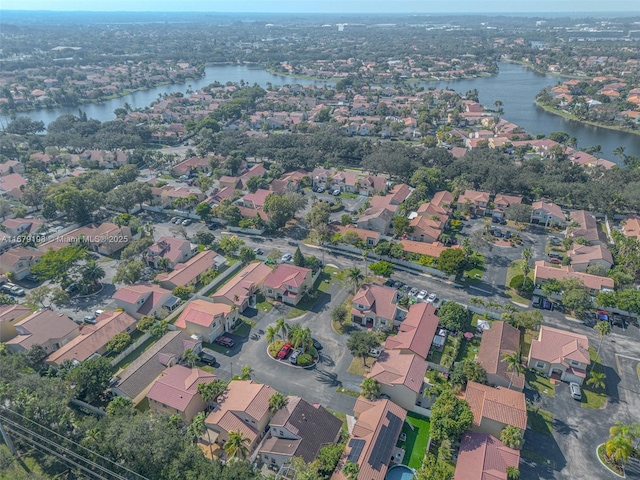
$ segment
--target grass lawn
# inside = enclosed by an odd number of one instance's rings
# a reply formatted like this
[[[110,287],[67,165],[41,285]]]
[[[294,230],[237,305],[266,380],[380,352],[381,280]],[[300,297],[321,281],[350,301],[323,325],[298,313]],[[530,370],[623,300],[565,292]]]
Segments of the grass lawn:
[[[147,397],[146,397],[134,408],[140,412],[142,413],[150,410],[149,401]]]
[[[430,419],[412,412],[408,412],[407,416],[402,428],[401,432],[406,435],[406,441],[398,441],[397,447],[405,449],[404,463],[410,467],[417,470],[421,468],[426,451],[429,438],[430,424]]]
[[[203,347],[208,348],[219,353],[224,355],[228,355],[229,349],[218,344],[217,343],[213,343],[203,342]]]
[[[22,452],[19,460],[15,460],[10,464],[0,470],[0,480],[21,480],[29,478],[50,478],[45,476],[37,460],[33,457],[29,456],[30,451],[26,453]],[[10,455],[8,448],[2,443],[0,447],[6,455]]]
[[[438,364],[443,366],[450,367],[457,356],[454,339],[453,335],[448,335],[445,344],[444,348],[442,350],[432,349],[430,351],[427,360]]]
[[[555,463],[552,459],[548,459],[534,452],[524,449],[521,452],[521,456],[529,459],[537,463],[542,464],[549,465],[553,468],[555,468]]]
[[[327,273],[322,273],[314,286],[313,292],[303,297],[296,307],[291,307],[285,318],[288,319],[292,319],[305,314],[313,307],[323,294],[328,290],[332,283],[332,276]],[[323,281],[328,279],[328,282]]]
[[[515,290],[509,287],[511,280],[516,276],[522,274],[521,266],[524,260],[516,260],[511,263],[508,267],[507,271],[507,275],[505,285],[505,293],[509,296],[512,301],[519,303],[527,304],[531,301],[525,297],[520,296]],[[534,280],[533,269],[531,269],[528,276],[532,281]]]
[[[527,408],[528,418],[528,424],[533,431],[546,435],[552,435],[553,427],[553,414],[547,410],[539,409],[537,410],[528,406]]]
[[[541,394],[551,397],[555,397],[555,385],[551,384],[550,380],[544,376],[538,374],[531,370],[527,369],[525,372],[525,379],[530,388],[535,391]]]
[[[248,337],[250,333],[252,326],[250,323],[243,321],[239,321],[236,327],[234,328],[233,333],[234,334],[244,338]]]
[[[355,398],[357,398],[360,396],[360,392],[358,392],[346,389],[342,387],[338,387],[337,390],[337,392],[342,394],[351,396]]]
[[[587,381],[584,381],[582,387],[582,396],[581,403],[583,408],[596,409],[601,409],[606,405],[607,399],[605,392],[603,388],[595,389],[593,385],[589,385]],[[589,350],[591,362],[594,363],[593,372],[602,373],[603,369],[601,362],[601,358],[596,354],[596,350],[591,346]],[[589,373],[588,377],[590,377]]]
[[[532,340],[534,338],[537,336],[537,332],[530,330],[525,330],[523,333],[521,330],[521,334],[522,358],[528,358],[531,346]]]
[[[153,344],[159,339],[155,337],[150,337],[139,347],[121,360],[115,367],[115,371],[126,368],[128,366],[136,359]]]
[[[265,298],[265,297],[262,293],[258,293],[256,296],[256,307],[259,311],[267,313],[273,308],[273,304],[270,300]]]
[[[346,418],[346,414],[333,410],[326,408],[328,409],[325,409],[338,418],[342,421],[342,429],[341,429],[345,436],[345,438],[349,436]]]
[[[367,364],[366,368],[363,364],[362,358],[356,356],[352,361],[347,371],[350,373],[361,376],[365,376],[370,370],[371,366],[376,359],[372,357],[367,357]]]
[[[481,339],[477,337],[474,337],[470,340],[463,339],[458,353],[456,361],[463,361],[467,359],[473,361],[478,353],[481,341]]]

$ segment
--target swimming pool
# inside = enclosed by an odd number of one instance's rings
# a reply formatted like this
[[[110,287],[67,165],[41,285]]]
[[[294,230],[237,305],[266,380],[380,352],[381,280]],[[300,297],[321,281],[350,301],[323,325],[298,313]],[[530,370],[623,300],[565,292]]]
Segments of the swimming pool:
[[[404,465],[397,465],[388,470],[386,477],[386,480],[413,480],[415,477],[415,472],[410,468]]]

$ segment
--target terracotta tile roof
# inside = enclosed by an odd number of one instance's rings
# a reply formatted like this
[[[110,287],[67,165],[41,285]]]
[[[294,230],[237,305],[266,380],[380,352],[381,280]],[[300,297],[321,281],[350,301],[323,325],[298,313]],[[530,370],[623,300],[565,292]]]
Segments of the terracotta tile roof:
[[[571,265],[576,266],[574,265],[588,264],[593,261],[603,261],[613,265],[614,261],[611,253],[608,248],[602,245],[596,245],[590,246],[574,244],[573,249],[566,253],[571,259]]]
[[[625,236],[629,237],[633,237],[640,240],[640,217],[636,216],[630,216],[624,221],[624,225],[622,230]]]
[[[331,226],[332,231],[337,232],[341,234],[351,231],[356,233],[360,239],[361,239],[366,243],[368,239],[372,239],[375,243],[380,238],[381,234],[377,232],[371,230],[356,228],[352,226],[332,225]]]
[[[390,197],[390,202],[397,204],[404,202],[408,197],[411,193],[411,189],[408,185],[404,184],[399,184],[394,186],[387,196]]]
[[[426,202],[428,203],[421,204],[417,210],[417,214],[422,217],[427,217],[438,216],[444,219],[448,219],[448,210],[432,202]],[[438,223],[438,227],[444,224]]]
[[[266,287],[278,289],[282,289],[287,285],[295,287],[300,287],[304,282],[307,277],[312,275],[312,271],[310,269],[289,264],[280,264],[270,273],[266,277],[263,283]]]
[[[243,174],[242,173],[241,177],[246,178],[251,178],[256,176],[260,176],[260,177],[264,176],[267,172],[268,171],[264,168],[263,164],[260,163],[255,165],[249,169]]]
[[[210,327],[217,317],[221,316],[223,318],[230,314],[232,310],[231,306],[223,303],[215,303],[201,299],[194,299],[187,304],[179,317],[174,324],[177,328],[186,329],[188,323],[194,324],[206,327]]]
[[[361,286],[353,299],[353,303],[364,305],[378,316],[390,320],[394,320],[396,315],[397,307],[396,298],[397,290],[393,288],[374,284],[366,284]]]
[[[25,306],[18,304],[13,305],[0,305],[0,323],[5,322],[12,322],[17,319],[22,318],[32,313],[32,310]]]
[[[260,433],[248,423],[244,421],[245,416],[249,416],[257,422],[269,411],[269,399],[277,392],[268,385],[255,383],[251,381],[233,380],[229,384],[227,390],[219,399],[213,410],[208,415],[205,422],[208,425],[217,425],[226,432],[239,430],[253,442],[257,439]]]
[[[457,203],[463,205],[468,198],[474,205],[477,202],[483,202],[488,204],[490,200],[490,192],[483,192],[471,190],[467,190],[459,196]]]
[[[436,220],[432,220],[431,218],[420,216],[418,216],[411,220],[410,225],[414,230],[411,234],[415,239],[419,234],[424,235],[437,240],[441,234],[442,231],[439,225],[442,219]]]
[[[3,267],[11,267],[15,266],[18,262],[26,260],[29,264],[36,258],[38,258],[45,253],[40,251],[25,248],[21,247],[15,247],[8,250],[0,255],[0,265]]]
[[[614,290],[614,280],[608,277],[602,277],[580,272],[575,272],[571,266],[562,266],[556,267],[542,260],[535,262],[534,276],[536,284],[541,280],[543,281],[552,279],[559,280],[568,277],[573,277],[582,281],[586,288],[601,291],[607,289]]]
[[[599,231],[596,220],[589,212],[582,210],[572,211],[570,217],[572,222],[577,222],[579,226],[573,228],[569,235],[573,238],[581,237],[590,242],[598,242],[603,240],[605,241],[604,234]]]
[[[116,334],[124,332],[135,325],[136,320],[125,312],[104,312],[98,317],[96,325],[83,325],[80,329],[80,334],[69,342],[53,353],[46,359],[47,363],[58,365],[62,364],[66,360],[75,360],[79,362],[85,361],[100,350],[105,348],[107,344]]]
[[[454,480],[507,480],[507,467],[519,467],[520,452],[507,447],[492,435],[470,432],[466,432],[462,438],[454,476]]]
[[[75,331],[79,331],[79,326],[71,320],[71,318],[65,315],[56,313],[48,309],[41,309],[16,323],[15,325],[18,335],[7,342],[7,345],[18,345],[28,351],[35,344],[43,345],[53,339],[60,339],[66,337]]]
[[[173,264],[174,263],[183,256],[183,251],[187,252],[191,251],[192,245],[190,241],[168,236],[162,236],[147,250],[151,253],[170,260]]]
[[[474,425],[480,425],[484,417],[494,421],[507,425],[512,425],[524,430],[526,429],[527,421],[526,401],[523,393],[501,387],[492,387],[474,382],[468,382],[465,393],[465,398],[469,404],[474,416]]]
[[[402,322],[399,328],[397,335],[388,337],[385,343],[385,348],[387,351],[392,349],[405,350],[409,350],[424,359],[428,358],[427,357],[440,320],[435,314],[435,309],[434,305],[427,303],[417,303],[410,306],[407,316]]]
[[[505,208],[513,205],[522,203],[522,197],[518,196],[505,195],[501,194],[497,194],[494,199],[494,203],[496,206],[501,205],[505,205]]]
[[[146,301],[141,305],[137,311],[141,311],[146,310],[151,311],[157,306],[159,301],[166,295],[171,295],[171,291],[154,284],[134,284],[132,285],[127,285],[120,288],[114,293],[113,298],[131,304],[136,304],[140,298],[148,295]]]
[[[209,250],[201,252],[186,262],[177,264],[172,272],[161,274],[155,278],[160,282],[167,282],[177,286],[186,286],[196,278],[212,268],[215,262],[214,259],[219,256],[215,251]]]
[[[517,352],[520,345],[520,334],[519,330],[504,322],[500,321],[494,321],[490,329],[483,332],[480,348],[477,357],[477,362],[481,364],[488,374],[495,374],[502,378],[509,383],[512,380],[513,387],[520,390],[524,389],[524,375],[516,373],[512,376],[512,372],[507,371],[507,364],[503,359],[505,354],[511,354]]]
[[[415,253],[421,255],[426,255],[430,257],[437,258],[441,255],[441,253],[449,248],[460,248],[459,246],[447,247],[443,244],[439,242],[429,243],[407,240],[401,240],[400,242],[402,245],[404,251],[408,253]]]
[[[252,203],[257,209],[263,206],[267,197],[274,192],[267,190],[263,189],[259,189],[254,193],[249,193],[244,196],[242,201],[247,201]]]
[[[394,205],[390,203],[392,198],[389,196],[384,196],[374,195],[369,200],[370,204],[370,208],[374,210],[380,210],[385,209],[394,213],[398,210],[398,205]]]
[[[532,208],[534,211],[538,210],[542,210],[548,214],[552,215],[565,222],[566,217],[561,208],[557,205],[553,203],[548,203],[540,201],[532,203]]]
[[[277,411],[269,423],[272,428],[281,426],[299,438],[298,440],[279,438],[272,436],[265,442],[260,450],[263,453],[274,452],[280,452],[296,457],[300,456],[308,463],[314,461],[320,450],[324,445],[331,444],[335,441],[342,427],[342,421],[318,404],[311,404],[300,398],[290,396],[286,407]]]
[[[564,359],[572,360],[587,364],[591,363],[588,349],[589,345],[589,341],[587,337],[583,335],[546,326],[541,326],[538,338],[534,338],[531,345],[530,358],[556,364],[566,363]]]
[[[198,385],[202,383],[209,383],[213,381],[217,378],[214,374],[196,368],[192,369],[181,365],[175,365],[163,371],[161,375],[155,382],[147,394],[147,397],[167,406],[183,412],[187,407],[194,397],[198,395],[197,390]]]
[[[391,386],[403,385],[416,393],[420,392],[428,366],[426,361],[417,355],[410,353],[403,353],[399,350],[385,350],[380,355],[372,367],[370,372],[366,377],[376,379],[379,383]]]
[[[224,297],[231,302],[239,306],[249,298],[250,292],[255,291],[258,285],[261,285],[267,276],[273,270],[269,266],[261,262],[256,262],[246,266],[226,283],[217,291],[211,296],[214,298]],[[233,300],[237,294],[238,300]]]
[[[351,450],[349,443],[353,440],[363,440],[362,450],[357,461],[360,468],[358,478],[364,480],[385,480],[392,453],[402,428],[407,412],[389,400],[381,399],[371,401],[359,396],[354,411],[360,414],[359,415],[351,434],[345,451],[331,480],[347,480],[342,469]]]
[[[44,223],[36,219],[26,218],[13,218],[11,219],[6,219],[3,223],[2,221],[2,226],[8,229],[16,229],[22,225],[29,225],[23,232],[35,232]]]

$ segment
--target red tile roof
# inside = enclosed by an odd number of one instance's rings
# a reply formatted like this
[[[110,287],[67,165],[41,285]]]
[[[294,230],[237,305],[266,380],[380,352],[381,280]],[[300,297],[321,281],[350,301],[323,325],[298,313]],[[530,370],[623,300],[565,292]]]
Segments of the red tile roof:
[[[462,438],[454,476],[454,480],[507,480],[507,467],[519,467],[520,452],[507,447],[491,435],[471,432],[466,432]]]
[[[393,288],[374,284],[366,284],[361,286],[353,299],[353,303],[361,304],[378,316],[390,320],[394,320],[396,315],[397,307],[396,298],[397,290]]]
[[[211,250],[207,250],[201,252],[186,262],[177,264],[172,272],[161,274],[155,278],[160,282],[168,282],[177,286],[186,286],[196,278],[212,268],[214,265],[214,258],[218,256],[216,252]]]
[[[202,383],[209,383],[213,381],[217,378],[214,374],[196,368],[192,369],[181,365],[175,365],[165,370],[155,382],[147,394],[147,397],[167,406],[183,412],[195,396],[198,395],[197,390],[198,385]]]
[[[480,425],[484,417],[494,421],[507,425],[512,425],[524,430],[526,429],[527,419],[526,401],[523,393],[501,387],[492,387],[474,382],[468,382],[465,393],[465,397],[474,415],[474,425]]]
[[[428,366],[427,362],[417,355],[410,353],[403,353],[399,350],[385,350],[380,355],[372,367],[370,372],[366,377],[376,379],[379,383],[391,386],[395,386],[402,385],[417,393],[420,392]]]
[[[239,306],[249,298],[250,292],[255,291],[258,285],[262,284],[266,277],[272,270],[269,266],[261,262],[257,262],[249,264],[245,267],[233,277],[211,296],[214,298],[219,297],[224,297],[235,304]],[[234,300],[237,294],[238,300]]]
[[[15,337],[7,342],[7,345],[19,345],[26,350],[29,350],[33,345],[37,344],[44,345],[52,339],[60,339],[79,331],[79,326],[75,323],[66,315],[55,313],[48,309],[41,309],[16,323],[15,326],[19,334]],[[24,330],[24,334],[19,333]]]
[[[249,193],[244,196],[242,201],[247,201],[252,203],[256,208],[262,207],[266,200],[267,196],[273,193],[272,191],[263,189],[259,189],[254,193]]]
[[[532,340],[530,354],[530,358],[556,364],[566,363],[565,359],[577,361],[583,363],[590,364],[589,349],[589,339],[584,335],[562,330],[547,326],[541,326],[538,337]]]
[[[640,217],[636,216],[629,216],[624,222],[623,230],[624,235],[628,237],[633,237],[640,240]]]
[[[310,269],[289,264],[280,264],[270,273],[266,277],[263,284],[267,287],[277,289],[281,289],[286,285],[294,287],[300,287],[304,283],[306,276],[311,276],[312,272]]]
[[[206,327],[210,327],[217,316],[225,317],[231,313],[231,306],[223,303],[213,303],[209,301],[201,299],[195,299],[188,303],[179,317],[174,324],[177,328],[186,329],[188,323],[194,324]]]
[[[513,387],[519,390],[524,389],[524,375],[507,371],[507,364],[503,359],[506,354],[512,354],[518,351],[520,344],[520,334],[519,330],[504,322],[500,321],[494,321],[491,328],[483,332],[480,348],[477,357],[477,361],[486,370],[488,374],[495,374],[502,378],[507,382],[512,382]]]
[[[554,266],[542,260],[535,262],[534,276],[536,284],[541,280],[552,280],[550,279],[560,280],[569,277],[573,277],[579,279],[587,288],[595,290],[614,289],[614,282],[612,278],[598,276],[580,272],[575,272],[571,266]]]
[[[433,304],[425,303],[416,303],[411,306],[406,317],[401,324],[397,335],[388,337],[385,343],[385,348],[387,351],[392,349],[405,350],[409,350],[424,359],[427,358],[434,337],[439,323],[439,319],[435,314],[435,308]]]

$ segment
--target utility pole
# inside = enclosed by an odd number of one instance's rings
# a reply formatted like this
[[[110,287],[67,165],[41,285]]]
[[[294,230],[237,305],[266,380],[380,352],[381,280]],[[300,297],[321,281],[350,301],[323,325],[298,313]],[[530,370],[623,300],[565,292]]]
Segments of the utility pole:
[[[12,441],[1,422],[0,423],[0,435],[1,435],[11,454],[15,456],[16,454],[16,450],[14,445]]]

